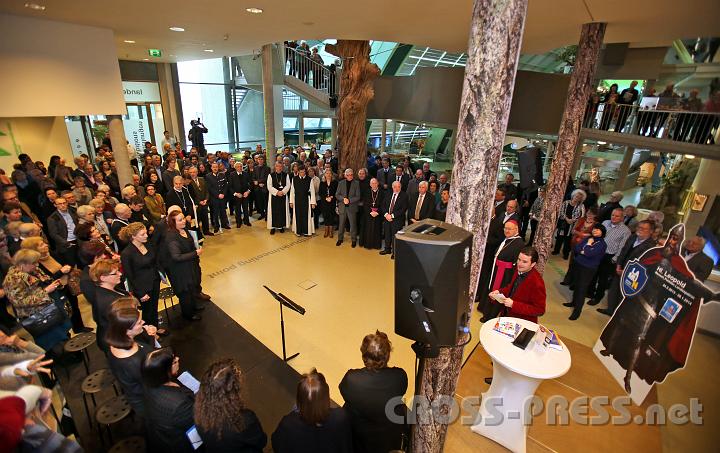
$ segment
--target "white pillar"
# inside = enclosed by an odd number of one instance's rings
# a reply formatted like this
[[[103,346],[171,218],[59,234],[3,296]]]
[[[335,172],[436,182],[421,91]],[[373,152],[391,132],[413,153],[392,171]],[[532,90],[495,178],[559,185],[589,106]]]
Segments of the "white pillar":
[[[301,111],[298,115],[298,140],[299,146],[303,146],[305,141],[304,134],[304,116]]]
[[[275,130],[275,118],[273,80],[272,73],[273,49],[272,44],[267,44],[262,47],[262,83],[264,107],[265,129],[265,137],[267,153],[267,162],[270,167],[274,165],[276,153]]]
[[[133,171],[131,167],[129,156],[127,150],[127,141],[124,130],[122,119],[121,115],[109,115],[107,116],[111,145],[116,164],[116,168],[120,187],[122,188],[127,184],[133,183]]]

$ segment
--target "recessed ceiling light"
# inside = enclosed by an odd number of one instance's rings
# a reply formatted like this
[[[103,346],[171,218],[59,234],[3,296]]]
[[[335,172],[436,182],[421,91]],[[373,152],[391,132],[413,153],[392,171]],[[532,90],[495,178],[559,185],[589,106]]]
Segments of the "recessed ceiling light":
[[[47,8],[43,5],[40,5],[36,3],[26,3],[23,5],[27,8],[29,8],[38,11],[43,11]]]
[[[133,40],[124,40],[125,43],[133,44],[137,42]]]
[[[214,52],[214,50],[212,49],[204,49],[205,52]]]
[[[169,27],[169,30],[177,32],[184,32],[185,30],[185,29],[181,27],[173,26],[174,27]]]
[[[608,142],[601,141],[596,142],[600,145],[604,145]]]
[[[246,8],[246,11],[250,13],[257,14],[263,13],[263,10],[259,8],[252,7],[250,8]]]
[[[149,58],[143,58],[143,61],[149,61]]]

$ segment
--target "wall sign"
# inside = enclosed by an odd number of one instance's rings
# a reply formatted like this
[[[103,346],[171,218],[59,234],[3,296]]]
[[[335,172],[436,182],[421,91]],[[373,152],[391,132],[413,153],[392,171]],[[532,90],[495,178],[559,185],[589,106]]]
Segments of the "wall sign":
[[[158,82],[138,82],[122,81],[123,86],[124,98],[126,103],[157,103],[161,102]]]

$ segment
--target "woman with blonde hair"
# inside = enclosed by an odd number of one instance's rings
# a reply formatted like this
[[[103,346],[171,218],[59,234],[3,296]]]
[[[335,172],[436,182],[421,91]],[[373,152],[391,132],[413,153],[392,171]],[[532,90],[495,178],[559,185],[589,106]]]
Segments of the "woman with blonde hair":
[[[201,320],[201,316],[197,312],[205,308],[199,304],[197,299],[202,299],[200,260],[200,256],[203,251],[202,247],[196,248],[194,241],[186,229],[186,219],[181,210],[177,209],[169,211],[166,221],[168,228],[166,238],[168,260],[167,273],[174,291],[179,299],[183,318],[193,321]]]
[[[199,390],[196,396],[194,409],[196,426],[207,451],[225,451],[262,452],[267,442],[267,437],[256,414],[251,410],[247,408],[243,395],[244,385],[243,374],[238,364],[232,359],[222,359],[211,364],[202,377]]]
[[[158,334],[163,335],[167,333],[164,329],[159,329],[158,304],[160,285],[159,271],[156,252],[154,248],[148,241],[148,233],[146,227],[141,222],[133,222],[120,230],[120,238],[129,244],[121,253],[121,262],[131,294],[137,298],[142,305],[143,322],[158,328]]]
[[[21,249],[26,249],[33,250],[41,254],[38,262],[38,266],[40,270],[52,278],[58,280],[60,284],[57,290],[57,294],[65,297],[70,302],[71,310],[71,319],[73,331],[76,334],[93,331],[84,325],[79,307],[78,295],[81,293],[79,285],[79,272],[68,265],[62,265],[51,256],[49,252],[49,246],[42,237],[29,237],[24,240],[21,245]]]

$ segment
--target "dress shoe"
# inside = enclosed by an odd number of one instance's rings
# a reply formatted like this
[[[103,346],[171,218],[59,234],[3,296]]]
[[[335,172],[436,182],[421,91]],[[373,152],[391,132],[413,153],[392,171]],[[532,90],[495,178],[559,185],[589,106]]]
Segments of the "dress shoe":
[[[381,255],[384,255],[391,254],[391,251],[387,250],[382,250],[378,253]]]
[[[247,226],[251,226],[251,223],[248,221],[247,221],[243,223],[245,224],[243,225]]]
[[[491,385],[493,380],[493,378],[491,377],[486,377],[485,379],[484,377],[484,382],[489,385]]]
[[[562,304],[564,305],[562,306],[569,307],[574,307],[574,303],[572,302],[567,302]]]
[[[200,293],[196,296],[202,300],[211,300],[211,296],[205,293],[201,293],[203,292]]]
[[[613,313],[610,310],[601,308],[596,310],[598,311],[597,312],[608,316],[612,316]]]
[[[352,241],[351,246],[353,248],[355,248],[357,245],[357,241]]]
[[[214,233],[209,231],[208,232],[204,232],[203,235],[206,236],[214,236]]]
[[[610,352],[606,349],[604,349],[600,351],[600,353],[602,356],[606,356],[606,357],[610,355]]]
[[[219,234],[220,231],[219,228],[215,228],[214,230],[214,234]]]
[[[571,320],[577,320],[579,317],[580,315],[581,314],[574,311],[573,312],[569,317],[568,319]]]
[[[270,232],[271,235],[274,235],[275,233],[275,229],[271,229]]]
[[[227,229],[227,230],[231,229],[231,226],[230,225],[227,225],[222,227],[223,229]]]
[[[285,232],[285,228],[280,228],[280,233],[284,233]]]
[[[336,243],[336,246],[341,246],[343,242],[342,240],[338,240]]]
[[[394,260],[395,258],[394,254],[391,254],[391,260]]]
[[[487,322],[492,318],[490,318],[483,316],[482,316],[479,321],[479,322],[483,323]],[[482,312],[482,308],[481,310],[480,305],[479,303],[477,308],[479,312]]]
[[[598,305],[601,301],[593,298],[593,299],[587,302],[587,305],[592,306]]]
[[[241,229],[242,224],[237,224],[235,228],[239,229],[240,227]]]

